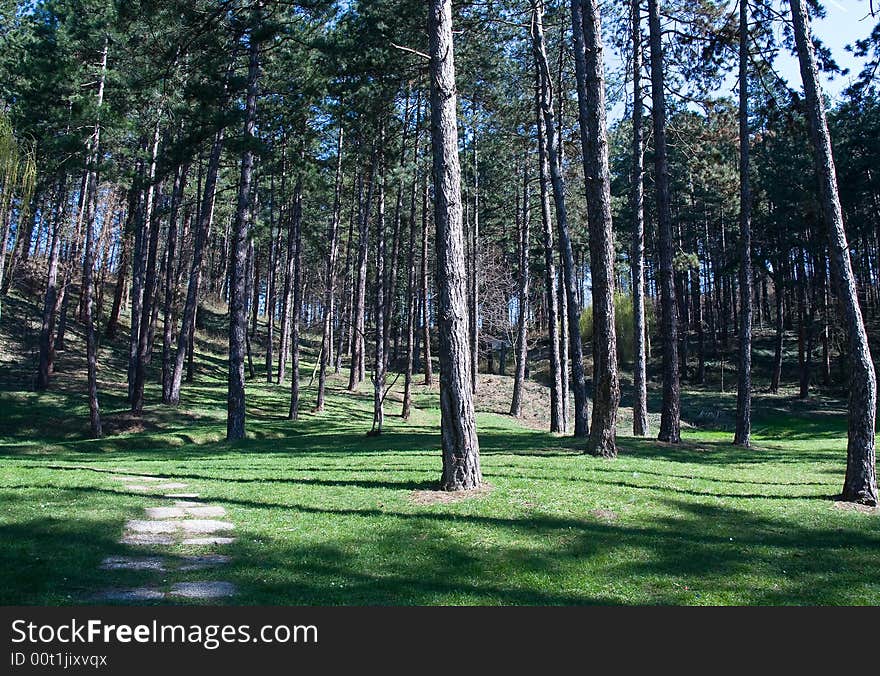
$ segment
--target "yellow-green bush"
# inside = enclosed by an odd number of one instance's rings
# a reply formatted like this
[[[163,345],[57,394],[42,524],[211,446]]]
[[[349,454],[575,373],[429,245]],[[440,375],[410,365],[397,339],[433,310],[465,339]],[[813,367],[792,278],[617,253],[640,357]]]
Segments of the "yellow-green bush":
[[[633,346],[634,327],[633,322],[633,300],[631,295],[619,292],[615,292],[615,323],[617,342],[618,361],[626,363],[632,362],[634,357]],[[592,306],[583,309],[580,318],[580,330],[582,338],[585,342],[591,341],[593,336],[593,315]],[[652,333],[655,325],[655,314],[652,299],[646,296],[645,301],[645,318],[648,336]]]

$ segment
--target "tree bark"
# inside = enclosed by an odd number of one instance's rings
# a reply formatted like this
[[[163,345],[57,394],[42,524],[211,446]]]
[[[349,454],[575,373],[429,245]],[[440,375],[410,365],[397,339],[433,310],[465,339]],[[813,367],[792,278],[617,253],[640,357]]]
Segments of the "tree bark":
[[[332,347],[332,324],[336,267],[336,261],[338,253],[338,235],[341,209],[343,126],[340,122],[337,138],[337,159],[335,177],[334,202],[333,213],[329,229],[327,242],[328,250],[326,263],[322,329],[322,345],[321,349],[316,411],[322,411],[324,407],[327,368],[329,364]]]
[[[850,360],[847,463],[847,469],[842,496],[843,500],[868,505],[877,505],[878,497],[875,463],[876,376],[857,294],[855,279],[851,264],[837,185],[836,172],[821,90],[805,0],[790,0],[796,42],[804,88],[817,168],[819,176],[822,211],[829,238],[829,253],[844,321],[848,333]]]
[[[168,402],[176,406],[179,402],[184,363],[188,354],[193,355],[196,315],[204,254],[213,218],[217,182],[224,139],[224,129],[220,128],[217,132],[213,141],[207,168],[201,204],[193,237],[192,261],[187,288],[187,294],[180,328],[177,338],[177,345]]]
[[[370,163],[367,179],[366,197],[361,206],[361,212],[359,216],[359,240],[358,257],[356,266],[357,274],[352,315],[351,348],[351,362],[348,389],[354,392],[363,378],[365,342],[364,335],[367,265],[367,258],[371,205],[374,186],[376,157],[374,153]]]
[[[433,382],[430,330],[430,318],[428,300],[428,227],[427,223],[429,194],[426,174],[423,178],[422,203],[422,233],[421,272],[421,283],[420,288],[422,319],[422,330],[424,382],[424,386],[431,386]]]
[[[166,262],[165,271],[166,283],[163,313],[163,338],[162,383],[163,390],[162,403],[167,404],[171,403],[174,365],[172,359],[172,346],[174,327],[176,323],[174,316],[174,303],[177,292],[177,279],[175,271],[178,243],[178,218],[181,204],[183,200],[187,176],[189,168],[188,164],[181,164],[177,170],[172,195],[172,200],[167,241]]]
[[[386,323],[388,318],[385,314],[387,308],[385,299],[386,289],[385,260],[387,252],[385,226],[385,198],[387,173],[384,158],[384,121],[379,136],[379,157],[378,162],[380,174],[378,197],[378,211],[376,220],[375,263],[375,302],[374,311],[375,332],[374,336],[375,346],[374,372],[372,377],[374,394],[373,419],[370,435],[381,435],[384,420],[383,397],[385,382],[386,354]]]
[[[545,266],[546,304],[547,324],[550,349],[551,403],[550,418],[550,432],[566,432],[564,404],[566,400],[563,388],[564,374],[560,351],[565,343],[565,332],[560,333],[559,321],[561,313],[559,312],[554,253],[553,233],[551,221],[549,187],[549,169],[548,165],[546,131],[540,103],[540,93],[536,87],[536,124],[538,132],[538,154],[540,177],[540,189],[542,232]]]
[[[143,269],[144,277],[142,288],[135,355],[134,378],[131,386],[130,399],[132,412],[138,414],[142,412],[144,400],[144,388],[146,380],[146,367],[151,346],[149,338],[153,306],[157,282],[157,263],[159,232],[159,219],[154,217],[154,207],[157,188],[155,180],[160,133],[161,109],[158,113],[151,145],[151,159],[147,178],[148,182],[144,203],[142,228],[149,233],[149,241],[143,243],[147,246],[146,264]]]
[[[528,165],[524,162],[523,173],[523,196],[522,213],[519,222],[520,226],[517,239],[518,259],[519,266],[517,336],[516,368],[510,414],[515,417],[520,417],[522,413],[522,394],[525,380],[528,355],[528,326],[527,322],[528,312],[529,286],[529,256],[530,202]]]
[[[430,0],[428,13],[432,122],[435,227],[436,231],[438,319],[440,378],[441,430],[443,469],[440,485],[442,490],[455,491],[477,488],[483,483],[470,377],[470,355],[463,227],[461,205],[461,173],[458,153],[457,106],[451,11],[451,0]]]
[[[249,34],[249,59],[245,113],[244,147],[236,210],[232,235],[232,269],[230,288],[229,357],[227,412],[227,441],[237,440],[245,437],[245,388],[244,361],[246,345],[245,335],[247,328],[246,300],[245,296],[246,282],[247,239],[251,218],[251,184],[254,161],[254,136],[260,65],[260,45],[256,36],[259,29],[262,2],[257,2],[253,13],[252,24]]]
[[[51,374],[55,317],[57,294],[57,282],[61,239],[61,235],[65,220],[66,212],[65,206],[67,201],[66,177],[59,182],[57,204],[51,230],[51,240],[47,265],[47,283],[44,301],[40,339],[40,350],[38,370],[36,385],[38,392],[48,389]]]
[[[82,292],[85,296],[84,308],[85,314],[88,396],[91,434],[94,439],[103,436],[97,385],[97,342],[93,318],[92,279],[94,264],[94,228],[96,219],[97,203],[98,162],[100,157],[100,112],[103,102],[107,65],[109,38],[105,37],[102,55],[101,72],[98,85],[95,129],[89,144],[87,209],[84,258],[84,271]]]
[[[737,396],[737,417],[734,444],[745,447],[750,446],[752,385],[751,380],[752,320],[751,214],[751,191],[749,175],[750,157],[749,145],[748,72],[748,61],[749,57],[748,40],[749,0],[739,0],[740,6],[739,23],[739,103],[740,169],[740,221],[741,257],[739,274],[740,282],[740,324]]]
[[[630,205],[633,221],[633,234],[630,264],[633,300],[633,435],[646,437],[649,433],[647,410],[647,392],[645,292],[644,184],[643,94],[641,80],[642,60],[641,5],[640,0],[631,0],[631,19],[633,96],[632,131],[632,168],[630,190]]]
[[[298,419],[300,393],[299,380],[300,361],[299,346],[300,319],[302,307],[303,294],[302,283],[302,211],[303,177],[301,170],[297,178],[292,218],[294,241],[293,274],[293,304],[291,314],[290,346],[291,354],[291,399],[288,414],[288,420],[294,421]]]
[[[659,269],[661,300],[661,330],[663,346],[663,400],[658,440],[671,443],[680,443],[680,391],[678,353],[678,323],[673,262],[673,236],[669,186],[669,174],[666,132],[665,80],[660,19],[659,0],[648,0],[652,86],[652,112],[654,131],[655,190],[657,203],[660,263]]]
[[[616,345],[614,249],[607,133],[602,39],[600,14],[597,0],[581,0],[581,35],[584,45],[584,59],[576,58],[581,136],[588,215],[592,287],[594,348],[594,395],[591,432],[586,450],[594,455],[608,458],[616,457],[616,424],[620,395]]]

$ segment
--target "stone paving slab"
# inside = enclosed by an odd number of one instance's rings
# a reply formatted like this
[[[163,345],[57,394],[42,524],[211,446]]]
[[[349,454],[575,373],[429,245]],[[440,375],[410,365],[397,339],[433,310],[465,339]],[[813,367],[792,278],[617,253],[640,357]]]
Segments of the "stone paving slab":
[[[190,534],[210,534],[222,531],[232,530],[236,527],[231,522],[208,519],[188,519],[186,520],[129,520],[126,524],[127,531],[134,533],[160,534],[182,532]]]
[[[195,582],[185,582],[173,584],[169,595],[197,599],[208,599],[223,598],[233,596],[237,591],[235,585],[229,582],[223,581],[199,581]]]
[[[115,475],[111,477],[113,480],[127,482],[145,482],[143,483],[162,482],[167,480],[163,477],[159,477],[140,475],[129,475],[117,476]]]
[[[148,533],[152,534],[167,533],[172,533],[177,532],[179,528],[176,523],[167,521],[155,520],[129,520],[126,524],[126,530],[135,533]]]
[[[120,544],[140,546],[148,546],[161,545],[163,546],[175,544],[176,540],[172,535],[152,533],[127,533],[119,540]]]
[[[164,519],[181,518],[186,516],[186,512],[181,507],[167,507],[161,506],[159,507],[149,507],[145,509],[145,511],[147,518],[152,520],[157,519]]]
[[[236,526],[230,522],[207,519],[191,519],[175,522],[184,532],[195,534],[210,534],[222,531],[233,530]]]
[[[164,598],[165,593],[158,589],[151,587],[141,587],[137,588],[118,588],[102,590],[96,595],[98,599],[106,601],[143,601],[154,600]]]
[[[186,538],[181,541],[181,545],[194,545],[198,546],[211,545],[222,545],[234,543],[236,538],[214,536],[212,537],[204,537]]]
[[[100,566],[101,569],[107,570],[166,571],[166,561],[161,557],[145,557],[117,556],[115,557],[108,557],[103,560]]]
[[[150,490],[150,487],[145,485],[135,484],[128,484],[124,485],[125,489],[132,491],[144,492]]]
[[[208,568],[227,564],[231,560],[230,556],[218,554],[207,554],[199,556],[189,556],[180,558],[181,564],[178,570],[187,571],[202,570]]]
[[[172,507],[165,506],[153,507],[149,507],[145,509],[146,515],[149,519],[177,519],[189,516],[198,517],[221,517],[226,515],[225,508],[218,506],[202,505],[198,503],[178,503]]]
[[[168,493],[162,497],[177,499],[194,499],[199,497],[199,493]]]
[[[222,506],[204,505],[187,505],[182,507],[184,511],[188,516],[201,517],[221,517],[226,516],[226,511]]]
[[[186,488],[188,484],[179,482],[167,482],[169,483],[157,484],[155,487],[156,489],[161,490],[173,490]]]

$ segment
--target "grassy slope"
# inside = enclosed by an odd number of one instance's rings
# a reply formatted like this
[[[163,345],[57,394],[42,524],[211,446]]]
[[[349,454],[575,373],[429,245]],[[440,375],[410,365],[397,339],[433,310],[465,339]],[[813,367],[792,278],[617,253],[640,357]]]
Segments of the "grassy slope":
[[[484,474],[494,489],[486,495],[448,504],[418,504],[412,492],[432,488],[440,473],[436,391],[418,390],[414,417],[408,424],[389,414],[385,435],[367,439],[371,410],[370,396],[344,394],[342,379],[334,379],[326,413],[309,413],[314,391],[306,388],[303,418],[295,424],[285,421],[288,389],[254,381],[248,389],[250,439],[234,446],[225,443],[224,361],[206,353],[195,385],[184,387],[184,401],[177,411],[154,406],[140,422],[126,416],[119,364],[106,346],[102,405],[113,436],[95,442],[82,439],[87,412],[72,347],[51,393],[26,392],[21,374],[31,358],[15,346],[15,335],[0,334],[6,355],[18,355],[20,362],[0,369],[0,567],[4,572],[0,604],[80,604],[98,587],[210,579],[207,573],[108,573],[97,569],[102,557],[132,552],[117,542],[125,522],[163,499],[126,493],[106,472],[119,469],[156,474],[184,481],[206,499],[225,506],[238,528],[238,541],[223,550],[236,558],[220,576],[238,584],[242,593],[231,602],[245,604],[491,604],[678,603],[685,604],[880,603],[880,522],[877,515],[835,509],[832,500],[843,480],[846,420],[838,401],[799,402],[762,396],[756,400],[756,447],[751,450],[734,449],[714,412],[734,409],[734,396],[689,391],[683,401],[686,418],[717,429],[687,429],[681,448],[623,437],[618,460],[605,461],[581,455],[577,441],[526,428],[498,412],[478,414]],[[398,413],[399,400],[393,392],[388,412]],[[150,386],[148,401],[158,401],[158,387]],[[490,387],[505,385],[496,376]]]

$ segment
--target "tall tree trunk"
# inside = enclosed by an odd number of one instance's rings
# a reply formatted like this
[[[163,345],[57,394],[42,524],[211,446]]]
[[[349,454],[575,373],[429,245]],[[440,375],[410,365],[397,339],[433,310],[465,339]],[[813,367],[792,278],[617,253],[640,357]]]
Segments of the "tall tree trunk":
[[[632,167],[630,191],[630,205],[633,221],[633,236],[630,262],[633,299],[633,433],[636,436],[647,436],[649,432],[647,409],[647,394],[645,290],[644,184],[643,96],[641,80],[642,62],[641,0],[631,0],[631,34],[633,51],[632,62],[633,90],[632,137]]]
[[[147,361],[151,346],[149,339],[151,320],[157,282],[157,261],[160,224],[154,213],[154,208],[158,187],[155,181],[160,134],[161,110],[157,114],[157,118],[151,145],[151,158],[143,210],[143,229],[149,233],[149,240],[143,244],[147,247],[140,306],[140,318],[138,322],[137,345],[135,351],[134,376],[130,393],[131,411],[139,414],[143,408]]]
[[[584,55],[576,58],[581,136],[588,211],[593,312],[594,352],[594,397],[591,432],[587,448],[591,454],[603,457],[616,457],[616,423],[620,394],[616,346],[614,248],[612,221],[605,97],[605,91],[600,14],[597,0],[581,0],[581,31],[575,26],[577,52],[579,38],[584,44]]]
[[[41,391],[48,388],[51,374],[55,317],[57,294],[57,284],[61,237],[66,214],[65,206],[67,202],[66,177],[59,182],[57,203],[51,229],[51,240],[47,265],[47,283],[44,301],[40,339],[40,352],[36,388]]]
[[[166,283],[163,313],[163,347],[162,370],[162,384],[163,390],[162,401],[165,405],[171,403],[171,396],[173,380],[172,346],[174,327],[176,321],[174,317],[174,302],[177,291],[177,279],[175,271],[178,243],[178,218],[181,204],[183,200],[187,175],[189,168],[188,164],[183,164],[178,167],[175,177],[167,239],[166,262],[165,271]]]
[[[247,240],[251,217],[251,184],[254,161],[256,110],[260,64],[260,47],[257,36],[259,29],[262,2],[258,1],[254,9],[249,37],[249,61],[245,112],[244,149],[242,157],[241,172],[231,246],[232,268],[230,291],[229,357],[227,412],[227,440],[236,440],[245,437],[245,383],[244,368],[246,324],[247,320],[245,291],[246,281]]]
[[[538,132],[538,150],[542,230],[545,266],[546,306],[548,335],[550,345],[551,407],[550,432],[566,432],[564,404],[566,399],[563,389],[564,368],[559,349],[565,345],[565,333],[560,331],[559,321],[560,315],[558,304],[553,236],[550,211],[549,180],[546,133],[541,107],[539,91],[536,87],[536,124]],[[536,69],[536,77],[540,77]]]
[[[374,398],[373,419],[370,435],[380,435],[384,421],[383,398],[386,362],[385,352],[386,344],[386,302],[385,298],[386,290],[385,261],[387,250],[385,238],[385,197],[387,173],[384,158],[384,120],[379,135],[379,169],[380,173],[378,199],[378,211],[376,220],[375,267],[375,321],[375,355],[373,379]]]
[[[458,154],[457,103],[452,31],[451,0],[430,0],[428,12],[432,122],[432,137],[437,266],[438,322],[440,373],[441,435],[443,459],[443,470],[440,484],[441,490],[454,491],[478,488],[483,483],[470,377],[470,354],[463,226],[461,208],[461,173]]]
[[[774,342],[774,357],[770,388],[770,392],[774,394],[778,392],[781,377],[782,365],[784,332],[782,274],[781,270],[777,272],[774,282],[774,289],[776,316],[776,330]]]
[[[286,375],[287,356],[290,349],[290,328],[292,304],[293,244],[292,228],[288,223],[285,263],[284,284],[282,294],[281,323],[281,332],[279,348],[279,355],[276,383],[280,385],[284,382]],[[286,153],[283,145],[282,150],[281,173],[281,194],[283,198],[286,194]],[[281,236],[281,231],[289,215],[282,202],[279,208],[279,240]]]
[[[407,294],[406,357],[404,391],[401,418],[410,419],[412,404],[412,386],[414,363],[416,354],[415,339],[415,326],[417,313],[418,300],[415,287],[416,283],[415,256],[416,247],[417,207],[416,202],[418,186],[418,155],[421,126],[421,100],[419,95],[416,104],[416,122],[412,161],[413,165],[413,172],[410,191],[409,217],[409,247],[407,261]]]
[[[126,292],[128,271],[130,259],[131,238],[129,232],[129,227],[137,209],[137,192],[133,187],[129,191],[126,215],[126,225],[122,227],[121,236],[121,251],[117,271],[117,275],[113,302],[110,315],[105,330],[105,336],[109,339],[113,339],[117,332],[124,299]]]
[[[844,321],[848,334],[850,358],[848,447],[847,452],[847,469],[842,496],[844,500],[869,505],[877,505],[878,501],[875,462],[876,379],[867,336],[857,296],[855,280],[851,264],[837,186],[836,173],[812,40],[805,0],[790,0],[795,35],[807,105],[807,116],[810,122],[817,168],[819,176],[822,210],[829,237],[829,253]]]
[[[673,262],[673,236],[669,186],[669,173],[666,134],[666,123],[665,82],[659,4],[660,0],[648,0],[652,85],[652,111],[654,130],[655,191],[657,201],[660,259],[659,269],[661,300],[661,332],[663,344],[663,399],[658,439],[665,442],[680,443],[680,391],[678,353],[678,323]]]
[[[275,329],[275,320],[277,305],[277,272],[280,249],[279,243],[280,235],[280,224],[276,236],[274,220],[274,194],[270,200],[269,261],[267,273],[267,329],[266,352],[265,356],[266,382],[271,384],[273,380],[273,372]],[[270,193],[274,193],[274,176],[271,181]]]
[[[94,439],[103,436],[97,385],[97,345],[96,334],[92,315],[93,307],[92,277],[94,265],[94,230],[96,219],[98,193],[97,189],[98,177],[97,169],[100,156],[100,113],[103,103],[109,39],[105,36],[97,96],[96,119],[93,135],[89,143],[88,178],[86,182],[88,186],[88,192],[86,200],[87,210],[85,239],[83,287],[81,293],[85,295],[85,318],[87,365],[88,396],[91,434]]]
[[[356,268],[357,273],[352,316],[351,347],[351,362],[348,389],[354,392],[363,379],[364,357],[365,345],[364,332],[367,266],[367,257],[369,234],[369,228],[372,197],[374,186],[376,157],[374,152],[370,165],[367,178],[366,197],[362,203],[359,218],[358,258]]]
[[[200,207],[193,237],[192,263],[187,288],[187,293],[179,332],[177,338],[177,346],[168,403],[175,405],[179,403],[184,362],[188,354],[192,355],[194,351],[194,339],[200,282],[205,250],[213,217],[218,175],[224,139],[224,129],[220,128],[216,133],[209,157]],[[190,372],[193,359],[190,359]]]
[[[479,357],[479,233],[480,229],[479,210],[479,173],[477,135],[476,124],[474,123],[472,143],[473,147],[473,218],[471,230],[471,268],[469,301],[470,305],[469,311],[470,319],[469,327],[470,335],[471,363],[471,380],[472,392],[476,393],[478,385]],[[476,96],[472,102],[472,114],[476,119]]]
[[[302,213],[303,191],[303,172],[299,171],[297,179],[292,217],[294,241],[293,274],[293,304],[291,314],[290,346],[291,354],[291,399],[288,414],[288,419],[294,421],[298,419],[300,392],[299,380],[300,376],[300,365],[299,342],[300,322],[303,298],[302,279]]]
[[[422,202],[422,237],[420,297],[422,316],[422,330],[424,381],[424,385],[431,386],[433,382],[430,330],[430,319],[428,299],[428,227],[427,223],[428,213],[428,194],[427,174],[423,177]]]
[[[322,345],[321,349],[316,411],[322,411],[324,407],[327,368],[329,364],[332,347],[332,324],[336,267],[336,262],[338,251],[338,235],[340,219],[342,188],[342,159],[343,127],[340,123],[337,138],[337,158],[335,178],[334,201],[333,213],[329,229],[327,242],[328,250],[326,264],[322,327]]]
[[[749,0],[739,0],[740,5],[739,24],[739,103],[740,169],[740,221],[741,255],[739,275],[740,297],[740,314],[739,361],[737,373],[737,417],[734,444],[746,447],[750,446],[752,384],[751,379],[752,319],[751,214],[751,192],[749,175],[750,155],[749,147],[748,68],[748,42]]]
[[[339,374],[345,344],[351,345],[350,337],[346,342],[346,336],[350,334],[350,329],[353,299],[353,286],[350,282],[352,277],[351,262],[351,253],[353,237],[355,213],[356,213],[355,202],[358,198],[359,190],[356,186],[362,184],[359,175],[353,183],[353,193],[355,194],[350,211],[348,233],[346,243],[346,254],[343,269],[343,288],[341,300],[344,304],[338,324],[337,337],[337,343],[334,362],[334,371]]]
[[[526,369],[528,357],[528,326],[527,322],[528,314],[529,286],[529,251],[530,209],[529,181],[528,164],[524,162],[523,167],[523,200],[519,231],[517,235],[517,243],[519,274],[517,299],[518,305],[516,359],[516,367],[510,415],[520,417],[522,413],[522,395],[526,374]]]
[[[586,437],[589,432],[586,386],[579,323],[579,307],[576,296],[575,267],[565,203],[565,192],[551,90],[549,68],[547,60],[543,32],[543,8],[535,3],[535,28],[537,48],[536,56],[538,61],[540,101],[545,127],[548,159],[556,212],[556,218],[562,262],[563,279],[567,302],[568,338],[572,373],[571,382],[575,403],[574,411],[575,421],[574,430],[575,436]],[[572,0],[572,22],[580,25],[580,0]],[[582,36],[581,32],[581,53],[582,57]]]

